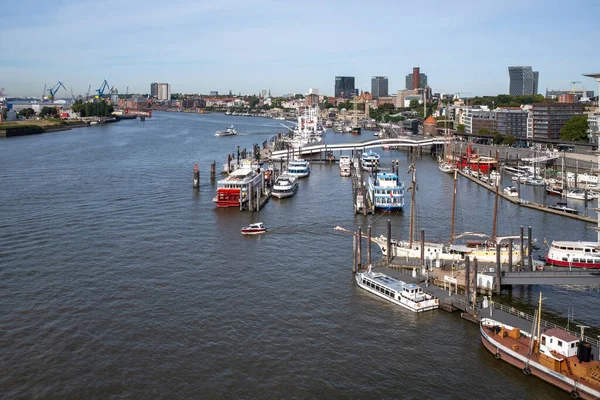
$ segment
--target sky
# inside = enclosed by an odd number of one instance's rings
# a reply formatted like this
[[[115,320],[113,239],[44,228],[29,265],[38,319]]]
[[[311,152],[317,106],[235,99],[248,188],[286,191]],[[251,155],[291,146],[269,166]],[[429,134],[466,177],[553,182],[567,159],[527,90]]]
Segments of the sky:
[[[582,81],[575,86],[598,92],[598,84],[581,73],[600,72],[600,23],[600,0],[518,0],[389,1],[237,0],[143,0],[60,0],[46,1],[22,0],[10,7],[2,7],[3,25],[0,31],[0,85],[8,96],[41,96],[45,85],[53,86],[60,80],[75,96],[99,89],[104,79],[122,93],[148,93],[152,82],[170,82],[173,93],[206,93],[213,91],[252,94],[268,88],[275,95],[308,92],[308,88],[318,88],[321,94],[333,95],[335,76],[355,76],[357,89],[370,91],[371,76],[388,76],[390,93],[405,88],[405,77],[417,65],[427,74],[429,86],[436,92],[461,93],[464,97],[508,93],[508,65],[527,65],[540,72],[539,89],[570,89],[572,81]],[[71,95],[62,89],[57,96]]]

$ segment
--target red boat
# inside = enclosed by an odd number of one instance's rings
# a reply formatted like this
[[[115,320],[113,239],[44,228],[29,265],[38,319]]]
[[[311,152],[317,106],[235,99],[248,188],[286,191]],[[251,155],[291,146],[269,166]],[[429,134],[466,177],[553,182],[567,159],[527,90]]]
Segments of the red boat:
[[[266,228],[262,222],[258,222],[260,223],[254,223],[242,228],[241,231],[242,234],[247,235],[257,234],[261,234],[266,232]]]
[[[496,169],[497,164],[497,160],[495,158],[482,156],[478,155],[472,148],[472,143],[467,144],[466,154],[462,154],[457,161],[455,157],[456,166],[460,169],[470,168],[472,171],[476,171],[484,173],[490,173],[492,169]]]

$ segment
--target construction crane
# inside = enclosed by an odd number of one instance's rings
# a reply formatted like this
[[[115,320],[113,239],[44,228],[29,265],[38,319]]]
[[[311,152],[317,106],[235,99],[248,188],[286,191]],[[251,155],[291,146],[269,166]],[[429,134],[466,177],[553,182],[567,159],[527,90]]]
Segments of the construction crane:
[[[582,82],[580,81],[572,81],[570,82],[571,86],[571,94],[574,94],[575,92],[575,84],[580,83],[578,84],[582,84]]]
[[[41,101],[44,102],[46,98],[46,91],[47,85],[45,84],[43,91],[43,93],[41,97]]]
[[[86,99],[88,99],[90,95],[91,87],[91,86],[90,84],[86,93]]]
[[[96,90],[97,93],[96,98],[101,98],[104,94],[105,90],[109,89],[110,91],[110,87],[105,78],[100,88]]]
[[[60,89],[62,87],[65,91],[67,90],[63,83],[59,81],[58,81],[56,85],[49,89],[48,90],[49,94],[50,92],[50,100],[53,101],[56,94]]]

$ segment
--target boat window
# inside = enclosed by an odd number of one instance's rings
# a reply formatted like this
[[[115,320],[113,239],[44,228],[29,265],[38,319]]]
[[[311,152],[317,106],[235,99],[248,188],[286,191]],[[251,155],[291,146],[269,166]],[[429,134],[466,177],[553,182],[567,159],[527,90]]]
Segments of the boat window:
[[[541,343],[542,345],[546,345],[546,336],[542,336]]]
[[[587,253],[591,252],[591,249],[587,248],[585,250],[586,254]]]
[[[568,258],[567,257],[563,257],[562,260],[563,261],[568,261]]]
[[[571,344],[571,348],[575,348],[575,342],[574,342],[572,343]]]
[[[554,339],[550,338],[550,344],[552,344],[553,340]]]
[[[558,340],[557,343],[558,346],[561,347],[562,347],[562,341]]]

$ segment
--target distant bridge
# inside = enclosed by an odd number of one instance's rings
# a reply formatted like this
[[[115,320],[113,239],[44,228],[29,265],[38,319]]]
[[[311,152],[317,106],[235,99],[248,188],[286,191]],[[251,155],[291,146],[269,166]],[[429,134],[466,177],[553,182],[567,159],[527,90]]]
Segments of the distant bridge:
[[[324,152],[335,151],[354,151],[387,146],[412,147],[421,147],[435,145],[442,145],[449,142],[447,138],[440,137],[421,139],[412,138],[407,136],[407,137],[376,139],[355,143],[333,144],[328,144],[308,145],[305,147],[295,148],[287,150],[279,150],[271,153],[271,159],[276,160],[285,159],[289,156],[299,157],[305,155],[320,154]]]
[[[550,285],[569,284],[584,285],[588,286],[593,285],[600,285],[600,270],[594,269],[590,270],[564,271],[542,271],[520,272],[501,272],[501,285]]]

